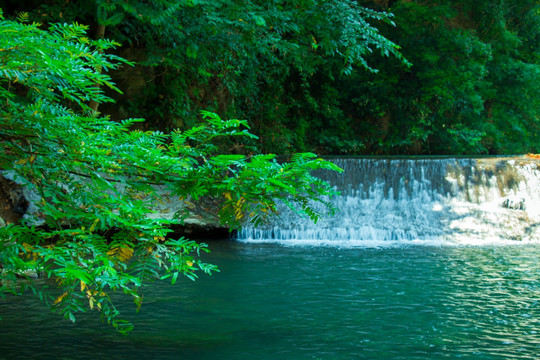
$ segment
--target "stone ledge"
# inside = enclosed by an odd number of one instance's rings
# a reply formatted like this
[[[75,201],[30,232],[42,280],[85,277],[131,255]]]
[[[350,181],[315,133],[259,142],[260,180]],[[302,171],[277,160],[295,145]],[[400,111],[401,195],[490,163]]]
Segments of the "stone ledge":
[[[232,234],[228,226],[221,224],[218,214],[219,204],[216,200],[205,198],[199,199],[196,203],[171,196],[169,191],[159,187],[155,188],[162,200],[154,206],[152,213],[148,214],[148,218],[168,220],[174,222],[170,227],[173,231],[173,236],[197,239],[220,239],[229,238]],[[16,223],[24,217],[35,215],[37,211],[35,204],[41,199],[36,191],[21,184],[12,172],[0,171],[0,227],[10,223]],[[176,219],[175,215],[183,211],[188,215],[183,221]],[[43,225],[43,219],[36,218],[32,225],[39,226]]]

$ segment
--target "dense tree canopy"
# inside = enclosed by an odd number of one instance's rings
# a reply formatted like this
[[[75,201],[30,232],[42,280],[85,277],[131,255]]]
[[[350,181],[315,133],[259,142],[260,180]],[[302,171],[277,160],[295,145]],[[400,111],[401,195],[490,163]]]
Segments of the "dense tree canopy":
[[[361,7],[354,1],[329,2],[314,0],[280,1],[236,1],[232,0],[156,1],[146,2],[100,1],[77,1],[17,2],[18,11],[34,9],[30,14],[33,20],[58,22],[70,20],[92,25],[96,38],[103,34],[123,44],[121,55],[140,64],[138,69],[127,74],[116,74],[119,85],[125,77],[128,97],[119,99],[119,107],[113,111],[113,115],[123,112],[119,118],[132,115],[145,117],[156,127],[163,129],[188,126],[196,122],[201,109],[217,111],[222,117],[246,118],[256,134],[269,134],[252,143],[252,148],[289,154],[294,149],[312,148],[309,135],[315,127],[332,126],[334,107],[333,93],[337,90],[331,82],[350,74],[359,67],[373,72],[373,64],[368,63],[370,55],[374,52],[401,58],[396,45],[383,37],[371,23],[391,23],[390,15]]]
[[[30,18],[44,22],[78,21],[91,26],[90,33],[97,39],[105,35],[123,45],[116,53],[139,64],[134,69],[116,72],[111,75],[127,93],[123,96],[108,94],[118,100],[117,104],[101,108],[115,119],[136,116],[148,118],[147,126],[163,130],[188,127],[198,123],[200,110],[212,110],[223,116],[246,119],[259,138],[246,144],[228,143],[228,151],[246,153],[261,150],[283,153],[306,150],[328,153],[380,154],[486,154],[538,152],[539,124],[539,4],[533,0],[511,1],[507,0],[470,2],[459,0],[419,1],[334,1],[304,0],[284,1],[186,0],[182,1],[156,0],[146,2],[113,0],[75,1],[44,0],[13,1],[8,8],[10,17],[30,9]]]
[[[383,33],[402,46],[404,56],[414,64],[410,69],[396,68],[395,64],[384,62],[377,77],[360,73],[349,87],[351,93],[345,96],[360,99],[355,111],[375,119],[375,127],[364,126],[362,132],[371,133],[377,143],[367,143],[370,151],[385,153],[484,154],[539,152],[540,136],[539,116],[540,112],[540,69],[538,44],[540,33],[540,7],[537,1],[479,1],[471,2],[454,0],[450,1],[397,1],[390,9],[395,15],[397,27],[386,29]]]

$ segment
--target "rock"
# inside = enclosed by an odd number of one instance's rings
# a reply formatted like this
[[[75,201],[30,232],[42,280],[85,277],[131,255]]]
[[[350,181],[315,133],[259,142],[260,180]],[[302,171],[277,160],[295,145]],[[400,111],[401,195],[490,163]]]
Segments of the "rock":
[[[503,201],[502,206],[503,207],[508,209],[519,210],[526,210],[525,199],[523,198],[519,199],[512,199],[508,198]]]
[[[22,178],[17,176],[15,172],[11,171],[0,171],[0,226],[4,226],[8,224],[19,223],[24,218],[29,226],[40,226],[45,222],[36,215],[38,209],[36,204],[41,198],[36,191],[32,187],[33,185],[24,182]]]
[[[28,269],[23,271],[22,271],[20,275],[17,275],[24,278],[27,278],[36,279],[40,277],[38,271],[32,269]]]
[[[162,201],[154,205],[154,212],[146,215],[151,218],[171,220],[174,222],[171,227],[175,236],[197,239],[217,238],[226,238],[230,236],[229,227],[221,224],[218,215],[219,203],[209,198],[200,199],[195,203],[188,200],[182,200],[170,195],[169,191],[159,187],[155,189],[160,195]],[[5,171],[0,171],[0,227],[13,223],[19,223],[24,217],[29,225],[40,226],[44,223],[43,219],[38,217],[36,204],[41,199],[36,191],[19,181],[13,172]],[[182,220],[180,214],[186,212],[187,217]]]
[[[208,219],[198,219],[193,217],[185,219],[184,224],[179,224],[171,227],[175,236],[179,237],[183,236],[192,239],[220,239],[229,238],[232,233],[228,227],[220,224],[219,222],[213,221],[208,221]]]
[[[28,209],[28,202],[25,198],[21,186],[9,178],[5,177],[3,173],[0,173],[0,218],[2,218],[2,223],[5,224],[18,223]]]

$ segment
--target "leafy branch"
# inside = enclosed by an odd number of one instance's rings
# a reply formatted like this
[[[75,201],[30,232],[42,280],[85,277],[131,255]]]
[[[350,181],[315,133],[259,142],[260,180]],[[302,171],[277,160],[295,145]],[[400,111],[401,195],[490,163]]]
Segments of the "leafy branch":
[[[204,123],[185,131],[162,132],[132,130],[131,126],[140,120],[136,119],[114,122],[91,111],[88,101],[111,102],[98,84],[119,91],[105,72],[130,63],[104,51],[115,46],[113,42],[103,40],[91,41],[85,37],[86,27],[78,24],[52,26],[47,30],[41,30],[38,25],[4,20],[0,17],[0,148],[3,155],[0,161],[1,177],[9,177],[36,195],[24,216],[0,228],[0,295],[7,293],[22,294],[27,287],[67,319],[75,322],[77,312],[97,311],[103,319],[121,332],[128,332],[133,326],[122,319],[111,295],[119,291],[132,298],[138,310],[143,302],[142,287],[150,282],[167,279],[174,283],[182,276],[195,280],[198,270],[211,275],[217,268],[200,260],[200,253],[208,250],[206,245],[182,238],[174,240],[170,235],[172,222],[183,222],[182,213],[172,220],[150,217],[155,203],[162,200],[161,188],[176,196],[176,201],[211,196],[221,200],[220,219],[232,228],[237,227],[247,218],[256,223],[274,213],[276,199],[285,199],[315,220],[321,215],[309,206],[309,201],[334,192],[329,186],[310,175],[313,170],[324,168],[339,171],[337,167],[310,154],[297,154],[290,163],[277,163],[275,155],[241,156],[220,154],[215,142],[222,138],[255,138],[248,131],[247,122],[240,120],[222,120],[217,114],[203,112]],[[50,290],[23,273],[28,268],[55,281],[56,289]],[[19,276],[29,277],[27,282],[16,281]]]

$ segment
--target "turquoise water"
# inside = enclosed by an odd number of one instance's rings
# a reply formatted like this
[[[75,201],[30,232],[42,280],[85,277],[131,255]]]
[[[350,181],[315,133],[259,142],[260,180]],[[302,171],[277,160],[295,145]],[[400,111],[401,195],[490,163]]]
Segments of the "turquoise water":
[[[81,317],[75,326],[45,312],[43,306],[31,297],[0,300],[0,359],[11,359],[324,359],[539,359],[540,352],[540,245],[468,247],[451,246],[441,247],[417,246],[386,248],[289,247],[272,244],[244,244],[233,241],[210,242],[211,252],[205,259],[219,265],[221,272],[210,277],[202,276],[197,282],[181,281],[174,286],[155,284],[147,289],[141,314],[134,314],[130,305],[126,304],[125,315],[137,325],[129,336],[118,335],[93,317]]]

